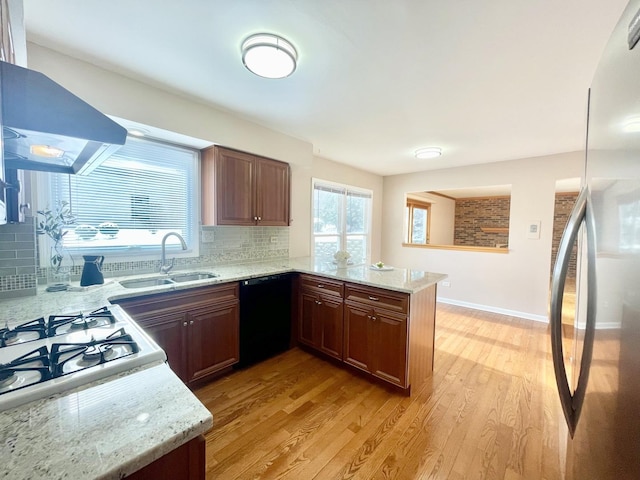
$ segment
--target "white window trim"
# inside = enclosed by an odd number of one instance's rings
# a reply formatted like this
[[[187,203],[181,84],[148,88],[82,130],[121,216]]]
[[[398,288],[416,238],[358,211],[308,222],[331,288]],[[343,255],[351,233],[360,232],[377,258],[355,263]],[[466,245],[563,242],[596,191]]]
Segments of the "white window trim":
[[[71,248],[67,250],[73,259],[75,265],[82,265],[82,255],[92,254],[105,256],[105,262],[111,263],[118,262],[124,262],[160,260],[161,252],[161,243],[162,237],[159,237],[157,247],[133,248],[117,250],[100,248],[94,248],[89,252]],[[194,221],[192,225],[193,245],[187,250],[171,248],[167,245],[167,257],[184,258],[198,257],[200,253],[201,207],[201,181],[198,173],[192,187],[193,195]],[[36,211],[50,207],[50,185],[49,174],[44,172],[34,172],[36,184],[36,207],[33,211],[36,223],[36,230],[41,217]],[[39,267],[49,267],[50,252],[54,242],[47,236],[38,234],[37,238],[39,263]],[[198,156],[196,170],[200,172],[200,156]],[[176,237],[170,237],[173,242]]]
[[[346,239],[347,235],[346,228],[346,205],[343,205],[343,210],[342,214],[343,224],[341,227],[343,229],[341,234],[332,233],[320,234],[315,233],[314,224],[314,194],[316,182],[323,185],[332,186],[338,188],[343,188],[353,192],[362,193],[370,196],[370,209],[369,207],[367,222],[369,230],[367,234],[366,251],[366,263],[370,262],[371,256],[372,228],[373,202],[373,190],[355,186],[322,179],[316,177],[312,177],[311,186],[311,209],[310,214],[311,218],[310,227],[311,232],[310,239],[311,243],[310,248],[312,259],[315,259],[315,237],[330,236],[339,236],[341,245],[340,248],[342,250],[346,249]]]

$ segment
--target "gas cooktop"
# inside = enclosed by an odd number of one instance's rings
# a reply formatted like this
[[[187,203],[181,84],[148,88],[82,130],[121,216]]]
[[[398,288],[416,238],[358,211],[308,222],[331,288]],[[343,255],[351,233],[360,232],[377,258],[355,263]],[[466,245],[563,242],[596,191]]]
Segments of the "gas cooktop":
[[[6,325],[0,329],[0,411],[55,394],[140,366],[166,361],[166,353],[118,306],[108,306],[86,313],[79,312],[62,315],[50,315],[47,320],[43,317],[13,326]]]

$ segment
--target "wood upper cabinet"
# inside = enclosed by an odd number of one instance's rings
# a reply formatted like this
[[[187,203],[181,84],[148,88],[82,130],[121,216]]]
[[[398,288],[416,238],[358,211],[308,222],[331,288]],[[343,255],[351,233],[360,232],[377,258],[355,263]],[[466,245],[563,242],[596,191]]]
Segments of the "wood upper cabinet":
[[[343,315],[342,286],[341,282],[329,281],[323,278],[306,275],[301,275],[299,279],[301,284],[300,292],[298,337],[299,341],[324,353],[335,358],[342,360],[343,338]]]
[[[215,286],[205,287],[122,300],[117,301],[133,319],[137,321],[166,353],[169,366],[185,383],[195,382],[209,376],[234,364],[239,361],[239,303],[237,282]]]
[[[288,226],[290,222],[290,166],[286,163],[218,146],[213,146],[202,151],[202,217],[204,225],[233,225]]]

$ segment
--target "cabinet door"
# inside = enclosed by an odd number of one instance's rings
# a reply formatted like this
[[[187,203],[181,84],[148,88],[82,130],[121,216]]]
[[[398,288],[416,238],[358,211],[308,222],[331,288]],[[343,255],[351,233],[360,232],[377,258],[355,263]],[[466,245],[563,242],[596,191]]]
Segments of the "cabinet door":
[[[188,382],[194,381],[237,363],[239,359],[239,304],[237,302],[220,306],[211,305],[190,310],[187,315],[188,323]]]
[[[318,296],[316,294],[303,290],[300,295],[301,300],[300,305],[299,320],[298,337],[299,341],[307,345],[318,348],[319,344],[319,325],[317,322],[316,309],[318,300]]]
[[[255,225],[255,175],[255,158],[251,155],[222,148],[215,148],[215,192],[216,204],[215,211],[216,217],[215,224],[220,225]]]
[[[256,213],[258,217],[257,225],[266,226],[288,226],[290,222],[290,182],[289,165],[285,163],[267,159],[256,158]]]
[[[404,388],[407,387],[407,326],[406,317],[389,313],[376,309],[372,317],[373,336],[371,358],[372,373],[381,378]]]
[[[370,345],[373,339],[372,334],[371,322],[372,310],[365,306],[359,306],[356,304],[345,303],[344,314],[344,349],[343,353],[345,362],[366,371],[371,371],[371,360]]]
[[[327,354],[336,358],[342,360],[343,344],[343,302],[326,296],[320,296],[316,310],[317,322],[320,326],[320,350]]]
[[[187,323],[186,315],[182,313],[170,313],[166,314],[158,314],[154,315],[153,319],[139,320],[139,323],[144,329],[166,353],[169,366],[181,380],[187,381],[186,343]]]

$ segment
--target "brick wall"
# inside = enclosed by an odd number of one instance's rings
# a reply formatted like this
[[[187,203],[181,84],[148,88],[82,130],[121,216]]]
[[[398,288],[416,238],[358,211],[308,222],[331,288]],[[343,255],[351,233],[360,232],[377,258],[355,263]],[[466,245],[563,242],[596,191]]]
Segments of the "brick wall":
[[[492,227],[509,228],[510,196],[500,196],[498,197],[490,197],[457,199],[455,209],[454,245],[469,246],[495,247],[499,244],[508,244],[508,231],[503,233],[490,233],[481,231],[481,227]]]
[[[578,192],[573,193],[557,193],[555,197],[553,232],[552,247],[552,254],[551,273],[555,264],[558,249],[562,234],[566,225],[578,195]],[[574,245],[570,259],[568,273],[568,278],[574,279],[576,275],[577,249]]]

